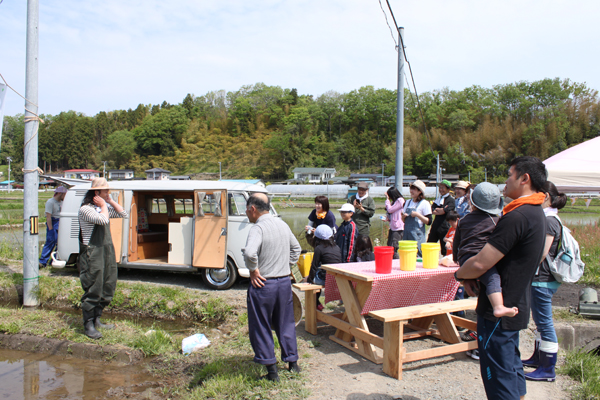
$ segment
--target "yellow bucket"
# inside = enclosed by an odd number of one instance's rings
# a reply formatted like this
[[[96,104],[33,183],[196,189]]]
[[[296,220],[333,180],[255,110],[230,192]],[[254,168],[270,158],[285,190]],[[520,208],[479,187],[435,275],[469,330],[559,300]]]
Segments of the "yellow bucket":
[[[307,253],[301,254],[297,263],[302,277],[306,277],[309,275],[312,262],[314,254],[313,252],[311,252]]]
[[[423,268],[434,269],[438,268],[439,260],[439,255],[441,248],[439,243],[423,243],[421,246],[423,264]]]
[[[399,249],[398,253],[400,258],[400,269],[403,271],[414,271],[416,268],[417,250],[405,250]]]

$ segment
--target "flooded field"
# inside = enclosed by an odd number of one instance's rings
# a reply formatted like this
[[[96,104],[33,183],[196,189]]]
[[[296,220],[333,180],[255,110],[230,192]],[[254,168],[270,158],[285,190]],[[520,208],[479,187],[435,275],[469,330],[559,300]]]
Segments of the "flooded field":
[[[10,350],[0,350],[0,398],[13,400],[54,399],[86,399],[110,397],[119,398],[127,398],[136,393],[141,393],[149,389],[155,384],[150,374],[146,373],[143,365],[126,365],[41,354]]]

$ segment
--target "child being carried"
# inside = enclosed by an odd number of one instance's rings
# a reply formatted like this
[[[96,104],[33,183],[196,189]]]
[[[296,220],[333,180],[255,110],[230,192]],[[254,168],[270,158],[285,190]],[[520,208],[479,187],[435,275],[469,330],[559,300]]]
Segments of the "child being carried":
[[[453,260],[461,265],[481,251],[487,242],[499,219],[498,215],[502,210],[503,201],[499,190],[497,186],[487,182],[482,182],[470,194],[470,199],[472,211],[459,221],[453,243]],[[479,283],[483,284],[493,309],[494,317],[514,317],[518,312],[518,307],[505,307],[502,293],[501,280],[496,268],[494,266],[479,278]]]

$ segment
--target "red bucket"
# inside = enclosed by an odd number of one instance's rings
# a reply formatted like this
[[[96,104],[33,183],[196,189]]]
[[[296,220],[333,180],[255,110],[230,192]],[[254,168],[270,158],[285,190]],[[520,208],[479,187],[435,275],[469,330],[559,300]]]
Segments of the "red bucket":
[[[376,273],[381,274],[387,274],[391,273],[392,269],[392,263],[394,248],[390,246],[380,246],[374,248],[375,261],[376,269]]]

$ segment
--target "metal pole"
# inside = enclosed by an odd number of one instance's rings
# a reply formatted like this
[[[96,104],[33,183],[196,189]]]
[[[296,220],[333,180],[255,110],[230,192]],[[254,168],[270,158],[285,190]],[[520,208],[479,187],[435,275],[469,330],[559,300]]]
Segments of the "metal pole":
[[[219,178],[220,176],[219,180],[222,180],[221,167],[221,162],[218,162],[219,166]]]
[[[396,156],[395,173],[396,179],[395,184],[399,191],[402,192],[403,180],[403,148],[404,126],[404,59],[403,48],[402,48],[404,28],[400,26],[399,31],[398,66],[397,104],[397,114],[396,137]]]
[[[381,182],[381,186],[384,186],[384,171],[385,163],[383,163],[381,164],[382,168]]]
[[[102,161],[103,163],[103,176],[106,180],[106,162],[108,161]]]
[[[11,167],[11,163],[12,159],[11,157],[7,157],[8,163],[8,186],[7,186],[9,194],[11,191],[12,187],[10,179]]]
[[[438,152],[436,159],[437,159],[436,174],[436,199],[439,195],[439,185],[441,181],[440,176],[440,163],[439,154]]]
[[[23,306],[37,306],[39,302],[37,296],[39,281],[39,264],[38,255],[39,238],[37,232],[39,226],[38,221],[38,189],[39,183],[37,170],[38,166],[38,141],[37,132],[39,123],[33,113],[38,114],[38,63],[39,5],[38,0],[27,0],[27,7],[26,67],[26,85],[25,118],[24,143],[24,235],[23,244],[24,248],[23,267]],[[31,226],[36,223],[38,226]]]
[[[487,169],[485,166],[484,170],[485,176],[485,182],[487,182]]]

